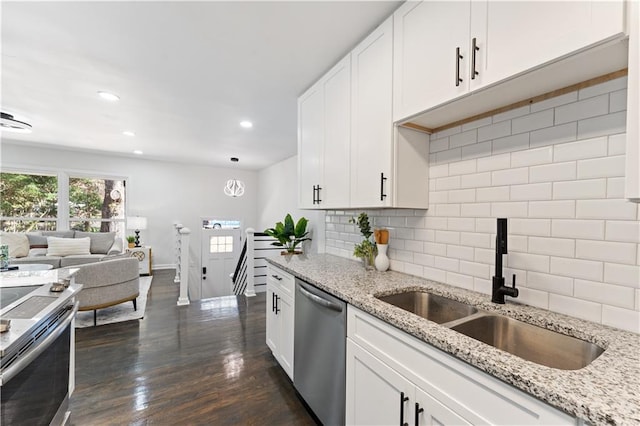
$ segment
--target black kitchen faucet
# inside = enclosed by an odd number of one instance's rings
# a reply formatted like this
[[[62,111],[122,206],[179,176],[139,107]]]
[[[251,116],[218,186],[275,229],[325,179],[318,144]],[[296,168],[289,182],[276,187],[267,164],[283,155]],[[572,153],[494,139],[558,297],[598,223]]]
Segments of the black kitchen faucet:
[[[513,278],[512,287],[505,286],[505,280],[502,274],[502,256],[507,253],[507,218],[498,218],[497,221],[496,248],[495,275],[493,276],[492,287],[492,296],[491,300],[493,303],[504,304],[505,302],[505,294],[516,299],[520,293],[516,287],[516,275],[513,273]]]

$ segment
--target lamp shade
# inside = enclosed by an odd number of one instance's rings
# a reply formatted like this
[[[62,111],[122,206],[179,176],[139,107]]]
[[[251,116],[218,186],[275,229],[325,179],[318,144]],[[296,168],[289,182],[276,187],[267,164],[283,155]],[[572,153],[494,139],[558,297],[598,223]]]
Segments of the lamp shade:
[[[134,216],[135,217],[131,217],[127,218],[127,229],[142,230],[146,229],[147,227],[147,219],[146,217]]]

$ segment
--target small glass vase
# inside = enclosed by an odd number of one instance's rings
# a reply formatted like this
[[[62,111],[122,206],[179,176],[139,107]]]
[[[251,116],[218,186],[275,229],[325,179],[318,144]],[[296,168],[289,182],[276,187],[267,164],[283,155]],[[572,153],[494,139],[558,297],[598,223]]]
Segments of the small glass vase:
[[[375,259],[373,254],[369,255],[362,258],[363,264],[365,270],[371,270],[375,269]]]

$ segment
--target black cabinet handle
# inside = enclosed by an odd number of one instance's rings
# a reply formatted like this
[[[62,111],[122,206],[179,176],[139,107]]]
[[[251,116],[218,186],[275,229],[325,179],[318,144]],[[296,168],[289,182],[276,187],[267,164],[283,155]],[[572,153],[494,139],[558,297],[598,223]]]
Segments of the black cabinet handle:
[[[317,185],[317,204],[320,204],[322,200],[320,198],[320,192],[322,188],[321,189],[320,185]]]
[[[415,426],[419,426],[419,413],[420,415],[423,411],[424,413],[424,408],[420,408],[419,403],[416,402],[415,405],[415,420],[414,424]]]
[[[460,76],[460,60],[464,58],[463,57],[460,53],[460,47],[456,47],[456,68],[455,85],[458,87],[463,80]]]
[[[279,297],[276,293],[275,296],[275,314],[277,315],[281,310],[278,306]]]
[[[275,300],[276,294],[274,293],[272,293],[272,312],[275,312],[276,307],[275,306]]]
[[[409,398],[405,396],[404,392],[401,392],[400,395],[400,426],[409,426],[407,425],[409,424],[404,422],[404,406],[405,402],[409,400]]]
[[[202,267],[202,280],[206,280],[206,276],[207,270],[206,272],[206,267]]]
[[[316,185],[314,185],[313,188],[313,202],[312,204],[316,205]]]
[[[387,179],[388,178],[384,177],[384,173],[381,173],[380,186],[380,201],[384,201],[384,200],[387,196],[388,195],[384,193],[384,183]]]
[[[480,49],[477,45],[477,41],[475,37],[472,40],[472,57],[471,74],[471,78],[473,81],[478,74],[479,76],[479,72],[476,69],[476,59],[477,53]]]
[[[272,277],[279,281],[283,280],[282,279],[282,278],[275,274],[272,274]]]

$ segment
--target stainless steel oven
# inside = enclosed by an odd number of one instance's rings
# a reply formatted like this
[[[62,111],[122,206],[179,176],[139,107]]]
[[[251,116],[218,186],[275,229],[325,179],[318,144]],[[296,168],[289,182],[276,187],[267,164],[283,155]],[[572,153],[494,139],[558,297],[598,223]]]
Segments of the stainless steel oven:
[[[11,329],[0,336],[0,424],[4,426],[17,425],[61,425],[66,423],[70,414],[68,406],[72,331],[72,322],[78,307],[72,304],[73,291],[65,291],[65,294],[54,295],[43,285],[2,310],[2,320],[11,320]]]

